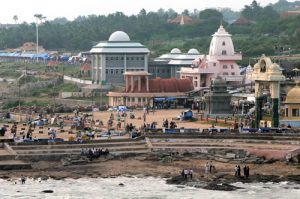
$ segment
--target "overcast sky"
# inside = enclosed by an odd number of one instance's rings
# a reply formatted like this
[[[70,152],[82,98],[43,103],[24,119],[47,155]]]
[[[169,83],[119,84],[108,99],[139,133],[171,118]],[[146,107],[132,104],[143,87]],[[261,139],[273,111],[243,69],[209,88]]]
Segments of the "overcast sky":
[[[254,0],[52,0],[48,1],[44,0],[2,0],[0,8],[0,23],[14,23],[13,16],[17,15],[20,23],[24,21],[29,22],[35,21],[33,14],[41,14],[47,17],[48,21],[58,17],[65,17],[70,20],[72,20],[78,16],[85,16],[93,14],[98,15],[105,15],[119,11],[123,12],[127,15],[136,14],[144,7],[147,11],[156,11],[160,8],[167,9],[171,8],[180,13],[185,9],[187,9],[191,11],[195,9],[201,10],[214,7],[223,7],[230,8],[237,11],[242,9],[245,5],[249,5]],[[279,1],[277,0],[256,0],[263,6]],[[292,2],[296,0],[288,0]]]

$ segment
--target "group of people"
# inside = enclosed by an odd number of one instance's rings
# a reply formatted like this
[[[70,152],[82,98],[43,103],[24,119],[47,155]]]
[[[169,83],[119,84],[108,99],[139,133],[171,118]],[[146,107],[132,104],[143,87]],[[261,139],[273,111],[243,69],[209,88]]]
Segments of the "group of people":
[[[207,175],[215,172],[216,169],[211,160],[209,163],[208,161],[205,165],[205,174]]]
[[[175,122],[173,121],[169,122],[167,118],[166,120],[163,121],[162,127],[166,128],[169,129],[167,128],[173,129],[177,128],[177,126]]]
[[[244,176],[247,180],[250,174],[250,170],[249,166],[245,165],[243,168]],[[236,165],[235,168],[235,176],[240,178],[241,176],[241,169],[240,165]]]
[[[187,180],[188,178],[189,175],[191,180],[192,178],[193,180],[193,170],[191,169],[184,169],[181,171],[181,175],[183,179]]]
[[[101,156],[107,156],[109,154],[109,150],[107,148],[105,149],[101,148],[101,149],[90,148],[88,149],[82,149],[81,154],[82,155],[87,157],[91,161],[96,158],[99,158]]]

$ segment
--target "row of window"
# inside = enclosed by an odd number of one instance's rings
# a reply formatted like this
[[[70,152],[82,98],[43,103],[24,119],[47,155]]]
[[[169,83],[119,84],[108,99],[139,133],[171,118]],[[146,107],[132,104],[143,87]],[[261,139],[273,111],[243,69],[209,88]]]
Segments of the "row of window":
[[[224,76],[228,76],[230,74],[228,72],[224,72],[223,74]],[[231,75],[235,75],[235,72],[232,72]]]
[[[129,102],[135,102],[135,97],[128,97],[127,100]],[[146,102],[146,98],[142,98],[138,97],[138,102]]]
[[[223,65],[223,69],[227,69],[229,67],[227,65]],[[233,68],[234,70],[234,65],[230,65],[232,70]]]
[[[299,117],[299,109],[292,109],[292,117]],[[290,116],[287,114],[289,114],[289,110],[290,109],[286,108],[286,117]]]
[[[106,69],[106,74],[123,74],[124,73],[124,69]],[[125,71],[145,71],[142,69],[128,69]]]
[[[124,57],[106,57],[106,60],[124,60]],[[126,57],[126,60],[144,60],[144,57]]]
[[[155,68],[150,68],[149,71],[151,73],[170,73],[170,69],[156,69],[155,71]]]

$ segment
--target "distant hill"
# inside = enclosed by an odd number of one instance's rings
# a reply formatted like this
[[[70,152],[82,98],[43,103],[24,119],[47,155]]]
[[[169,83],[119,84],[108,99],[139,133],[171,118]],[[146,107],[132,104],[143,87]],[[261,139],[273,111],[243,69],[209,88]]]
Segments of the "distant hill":
[[[289,2],[286,0],[279,0],[278,2],[274,4],[270,4],[275,11],[276,9],[276,11],[281,13],[284,12],[294,10],[300,10],[300,1],[290,2]]]

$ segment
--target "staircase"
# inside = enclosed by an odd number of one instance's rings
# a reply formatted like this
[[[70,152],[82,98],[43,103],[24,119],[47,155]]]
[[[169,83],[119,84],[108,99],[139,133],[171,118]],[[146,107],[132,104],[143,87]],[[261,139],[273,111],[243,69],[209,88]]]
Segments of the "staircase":
[[[96,142],[92,143],[76,144],[69,144],[67,143],[59,144],[37,145],[39,144],[29,145],[9,145],[14,152],[17,160],[59,160],[63,158],[68,157],[72,154],[73,155],[77,155],[81,154],[82,149],[97,148],[95,149],[107,148],[111,154],[115,155],[124,154],[140,154],[149,152],[147,144],[145,140],[117,140],[112,141],[108,140],[106,141]]]

